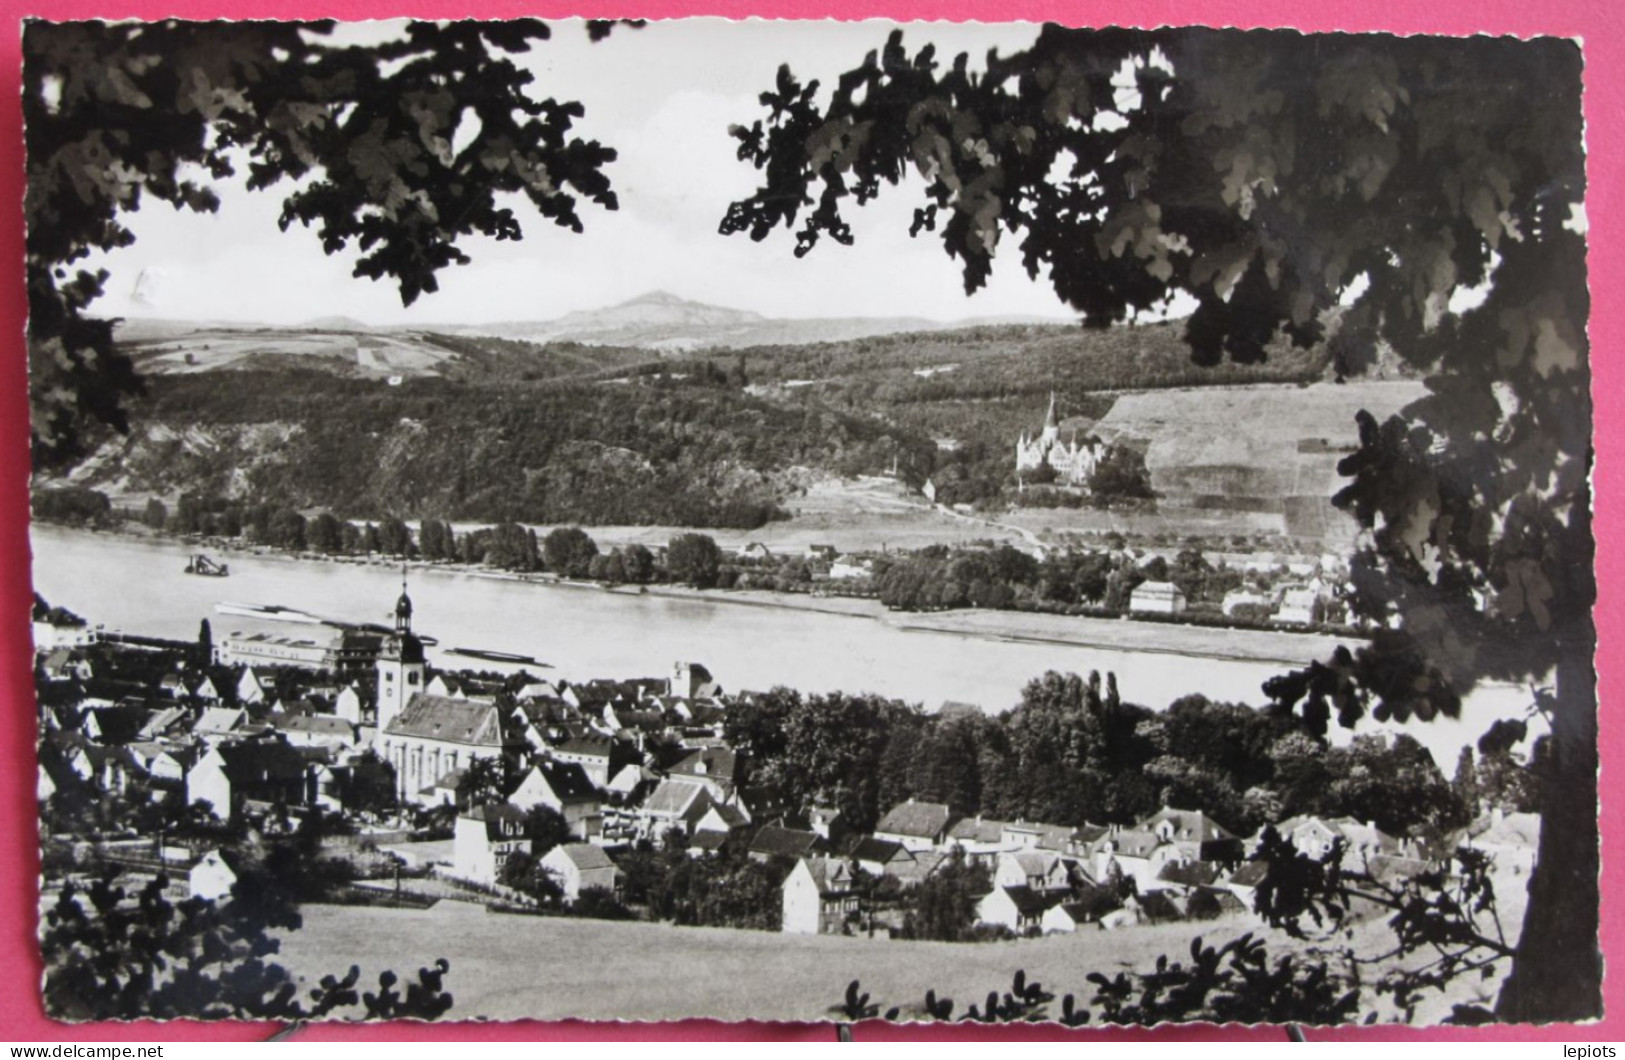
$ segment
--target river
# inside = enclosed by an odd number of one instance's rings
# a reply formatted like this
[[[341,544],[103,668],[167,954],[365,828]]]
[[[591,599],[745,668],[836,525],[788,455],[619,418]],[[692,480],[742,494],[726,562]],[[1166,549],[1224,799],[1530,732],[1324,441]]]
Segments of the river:
[[[1114,649],[905,628],[883,615],[853,615],[735,604],[723,597],[699,599],[605,591],[414,567],[409,577],[415,629],[439,639],[431,664],[478,668],[439,654],[449,647],[473,647],[532,656],[553,666],[544,675],[568,678],[666,676],[676,661],[703,663],[728,691],[786,685],[808,692],[873,692],[934,708],[951,699],[996,712],[1016,704],[1024,683],[1048,670],[1115,672],[1124,699],[1160,708],[1187,693],[1200,692],[1213,699],[1259,703],[1261,682],[1284,669],[1281,663]],[[31,532],[34,586],[48,601],[112,629],[183,639],[195,638],[201,619],[209,618],[217,642],[233,629],[266,628],[249,619],[215,613],[216,602],[278,603],[344,621],[386,623],[400,590],[401,572],[394,566],[300,560],[278,555],[228,554],[229,578],[187,577],[185,544],[37,526]],[[1508,687],[1488,687],[1473,694],[1461,721],[1409,726],[1449,775],[1461,744],[1476,740],[1492,719],[1510,715],[1527,694]],[[1070,620],[1058,616],[1022,616],[1050,620],[1062,637]],[[1165,627],[1144,624],[1148,647]],[[296,634],[299,625],[278,624],[270,628]]]

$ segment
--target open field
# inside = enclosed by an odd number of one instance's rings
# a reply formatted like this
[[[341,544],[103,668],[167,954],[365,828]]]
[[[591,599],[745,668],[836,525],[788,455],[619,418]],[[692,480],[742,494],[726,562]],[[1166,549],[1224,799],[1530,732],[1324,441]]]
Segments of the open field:
[[[772,522],[753,530],[705,529],[726,550],[735,550],[756,541],[774,551],[799,553],[812,545],[830,545],[842,552],[918,549],[932,544],[957,544],[986,540],[1020,544],[1023,536],[1016,530],[996,527],[977,519],[949,515],[932,507],[923,497],[909,492],[903,484],[888,477],[868,476],[853,480],[824,479],[808,484],[806,491],[786,498],[783,505],[794,514],[791,519]],[[672,537],[690,529],[670,526],[594,526],[586,528],[601,549],[638,542],[652,548],[665,545]]]
[[[812,1020],[827,1018],[853,977],[883,1005],[918,1005],[928,988],[967,1004],[994,988],[1007,989],[1015,969],[1064,991],[1090,993],[1086,972],[1148,966],[1158,954],[1183,952],[1195,932],[1215,941],[1257,928],[1252,917],[1235,916],[1200,926],[1170,924],[989,944],[958,944],[858,938],[790,936],[765,932],[490,914],[470,903],[444,902],[425,912],[349,907],[307,906],[304,930],[285,938],[283,963],[307,979],[359,962],[365,979],[388,966],[404,972],[443,956],[452,964],[446,986],[456,999],[453,1015],[459,1018],[636,1018],[656,1020],[708,1015],[723,1019]]]
[[[304,930],[284,937],[281,962],[306,980],[359,963],[366,981],[386,967],[407,973],[442,956],[451,961],[447,987],[457,1001],[451,1015],[461,1019],[672,1019],[705,1015],[727,1020],[827,1020],[853,977],[882,1005],[915,1015],[927,988],[956,1000],[956,1012],[994,988],[1004,990],[1018,968],[1059,995],[1072,991],[1085,1006],[1094,994],[1087,973],[1151,968],[1159,955],[1187,960],[1192,937],[1214,946],[1248,931],[1266,938],[1272,955],[1311,950],[1382,953],[1393,941],[1380,910],[1367,909],[1343,931],[1317,943],[1293,941],[1244,913],[1202,923],[1170,923],[997,943],[959,944],[818,936],[490,914],[472,903],[444,902],[427,911],[321,906],[306,906]],[[1455,982],[1450,996],[1431,995],[1415,1014],[1418,1023],[1436,1023],[1448,1014],[1453,1003],[1492,1004],[1501,975],[1483,981],[1475,975]],[[1498,882],[1503,922],[1514,937],[1523,914],[1525,878],[1509,876]],[[1365,1000],[1384,1022],[1398,1015],[1368,989]]]
[[[337,374],[369,377],[437,375],[439,366],[454,355],[414,334],[363,334],[343,330],[214,326],[202,326],[181,334],[159,334],[125,339],[125,349],[142,373],[187,375],[220,370],[274,366],[323,367]]]

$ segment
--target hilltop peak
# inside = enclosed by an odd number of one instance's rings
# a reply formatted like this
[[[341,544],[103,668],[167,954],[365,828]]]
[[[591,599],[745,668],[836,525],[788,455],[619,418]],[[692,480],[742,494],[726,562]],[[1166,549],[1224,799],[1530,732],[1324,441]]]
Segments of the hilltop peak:
[[[675,306],[697,304],[664,290],[654,290],[642,294],[619,304],[616,308],[631,306],[646,305]]]

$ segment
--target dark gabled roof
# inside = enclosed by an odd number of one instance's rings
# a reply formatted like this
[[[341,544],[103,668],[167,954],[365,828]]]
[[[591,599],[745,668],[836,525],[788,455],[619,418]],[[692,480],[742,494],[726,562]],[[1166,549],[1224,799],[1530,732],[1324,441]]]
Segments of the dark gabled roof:
[[[480,805],[468,808],[458,815],[462,818],[481,822],[485,825],[485,833],[488,839],[510,839],[523,838],[527,814],[509,803]]]
[[[809,871],[820,894],[826,896],[850,893],[852,884],[852,875],[846,863],[837,858],[810,857],[802,860],[808,867]],[[837,888],[835,878],[840,876],[845,877]]]
[[[724,747],[707,747],[690,752],[670,767],[670,772],[675,775],[706,777],[730,782],[734,780],[739,766],[739,756],[731,749]]]
[[[862,836],[851,848],[849,856],[856,860],[874,862],[884,865],[901,856],[909,856],[906,848],[894,841],[879,839],[873,836]]]
[[[1110,842],[1114,847],[1114,853],[1139,858],[1148,858],[1163,842],[1159,837],[1152,833],[1135,829],[1127,829],[1105,835],[1097,843],[1098,847]]]
[[[915,801],[911,799],[892,808],[875,828],[875,832],[925,838],[934,837],[946,828],[952,816],[950,808],[944,804]]]
[[[758,830],[748,847],[749,853],[796,858],[807,856],[817,850],[821,838],[814,833],[785,828],[777,825],[766,825]]]
[[[729,841],[732,833],[701,830],[695,832],[689,841],[689,848],[710,852],[720,851]]]
[[[1076,842],[1086,845],[1095,843],[1109,834],[1110,830],[1109,826],[1086,823],[1075,828],[1072,833],[1072,837]]]
[[[132,753],[125,746],[112,746],[88,744],[81,749],[98,772],[110,762],[116,762],[130,769],[140,769],[140,764]]]
[[[111,745],[125,744],[137,740],[150,715],[144,708],[132,706],[118,706],[107,708],[97,708],[86,712],[87,716],[93,715],[100,734],[99,741],[104,744]]]
[[[691,722],[695,725],[708,725],[722,720],[727,716],[724,708],[697,700],[691,700],[689,704],[690,708]]]
[[[644,687],[657,681],[657,679],[621,680],[598,678],[571,686],[583,709],[597,709],[610,704],[634,705],[641,700]]]
[[[1227,879],[1226,883],[1247,887],[1255,887],[1263,881],[1269,870],[1270,862],[1261,860],[1247,862],[1238,867]]]
[[[1209,862],[1194,861],[1185,864],[1171,862],[1162,866],[1157,877],[1161,881],[1188,886],[1200,886],[1212,884],[1220,874],[1219,866]]]
[[[347,721],[334,715],[310,713],[312,714],[294,714],[274,718],[272,724],[281,731],[307,733],[314,735],[328,735],[349,738],[354,738],[354,727]]]
[[[414,695],[403,710],[391,720],[385,730],[386,734],[497,748],[504,745],[500,714],[495,705],[418,693]]]
[[[660,732],[666,727],[665,716],[659,711],[620,707],[612,708],[617,723],[624,728],[636,729],[651,732]]]
[[[744,785],[738,789],[737,794],[739,799],[752,815],[759,817],[768,816],[781,810],[787,801],[782,791],[777,786],[769,784]]]
[[[598,800],[598,790],[579,763],[558,762],[548,759],[537,760],[533,768],[541,773],[543,778],[560,802],[582,802]]]
[[[1047,909],[1060,902],[1060,896],[1053,896],[1042,894],[1024,885],[1002,887],[1022,916],[1027,917],[1041,916]]]
[[[577,709],[561,699],[549,696],[537,696],[518,701],[518,708],[528,719],[537,724],[560,724],[577,719],[579,715]]]
[[[1001,840],[1006,821],[976,817],[962,819],[954,824],[948,833],[948,837],[961,842],[996,843]]]
[[[278,703],[272,716],[298,716],[315,714],[320,712],[322,705],[308,697],[284,699]]]
[[[1234,835],[1203,812],[1165,808],[1137,823],[1137,830],[1155,831],[1156,826],[1163,821],[1171,822],[1175,829],[1173,837],[1175,841],[1211,842],[1236,839]]]
[[[608,758],[611,754],[613,744],[609,739],[582,735],[573,735],[551,749],[556,753],[601,757]]]
[[[296,752],[304,758],[308,764],[330,766],[334,764],[334,750],[327,746],[302,746],[295,748]]]
[[[268,741],[249,742],[223,745],[217,749],[223,761],[223,772],[233,784],[304,781],[307,771],[307,759],[295,748],[283,743]]]
[[[1058,907],[1075,923],[1081,924],[1091,921],[1096,914],[1097,904],[1088,902],[1061,902]]]

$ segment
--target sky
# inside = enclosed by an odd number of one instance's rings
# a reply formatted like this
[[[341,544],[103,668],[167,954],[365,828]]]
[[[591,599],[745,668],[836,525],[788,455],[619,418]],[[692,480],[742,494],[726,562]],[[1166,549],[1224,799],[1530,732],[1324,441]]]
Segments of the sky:
[[[808,257],[795,259],[793,232],[782,229],[760,245],[744,234],[722,237],[716,230],[729,202],[753,192],[758,174],[738,159],[727,128],[766,116],[756,96],[773,85],[779,64],[787,61],[798,76],[829,81],[885,42],[891,23],[787,22],[696,19],[653,23],[641,30],[618,29],[607,41],[592,45],[578,24],[555,21],[553,38],[519,59],[537,74],[537,93],[581,101],[587,112],[574,131],[616,147],[621,156],[607,170],[621,201],[618,212],[580,203],[586,233],[577,235],[542,220],[526,200],[513,197],[526,237],[516,244],[473,238],[461,244],[474,263],[441,272],[441,290],[404,309],[393,283],[351,278],[355,254],[324,255],[313,231],[278,231],[279,189],[253,193],[230,181],[219,187],[223,206],[215,215],[193,215],[155,202],[126,218],[137,242],[96,261],[111,273],[98,314],[287,323],[340,314],[377,325],[539,320],[620,303],[653,290],[775,317],[916,316],[945,321],[1011,315],[1074,319],[1045,283],[1027,278],[1012,240],[1006,240],[988,287],[967,298],[957,266],[930,232],[912,240],[907,230],[923,184],[917,176],[864,208],[849,210],[856,245],[845,248],[825,239]],[[968,50],[977,66],[991,46],[1008,53],[1028,46],[1038,33],[1036,25],[918,23],[905,29],[911,49],[929,40],[948,58]],[[358,41],[390,31],[388,22],[344,27]]]

